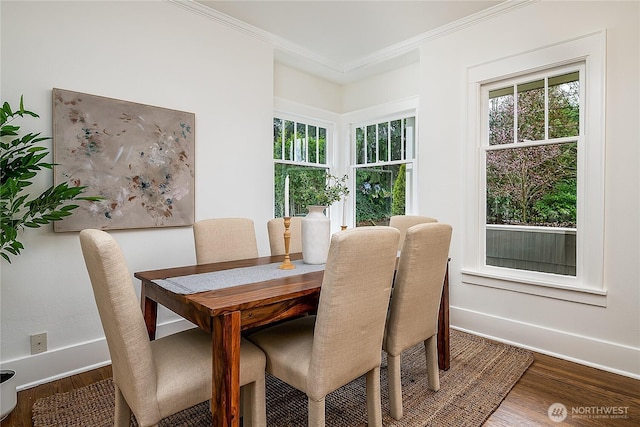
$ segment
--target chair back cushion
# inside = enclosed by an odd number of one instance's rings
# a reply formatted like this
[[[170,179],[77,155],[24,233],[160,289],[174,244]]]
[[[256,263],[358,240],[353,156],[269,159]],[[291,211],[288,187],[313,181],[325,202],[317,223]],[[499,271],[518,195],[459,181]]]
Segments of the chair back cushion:
[[[268,221],[267,225],[271,254],[272,256],[285,254],[284,239],[284,222],[283,218],[275,218]],[[302,252],[301,217],[291,217],[290,228],[290,237],[289,254]]]
[[[211,263],[243,259],[254,258],[258,257],[258,249],[253,220],[246,218],[213,218],[196,222],[193,227],[195,246],[197,264]]]
[[[336,233],[332,237],[319,300],[306,390],[309,397],[317,400],[334,390],[380,365],[383,333],[396,260],[399,231],[390,227],[378,226],[352,229]]]
[[[396,228],[401,232],[399,241],[398,250],[402,250],[405,238],[406,232],[409,228],[415,225],[425,223],[438,222],[435,218],[425,216],[411,215],[395,215],[390,218],[389,226]]]
[[[152,419],[159,417],[154,413],[158,411],[156,392],[157,384],[156,373],[150,342],[138,300],[133,287],[129,270],[119,246],[112,236],[102,230],[86,229],[80,232],[80,241],[85,262],[92,286],[96,303],[108,345],[112,363],[114,381],[123,394],[130,408],[138,415],[143,411],[153,411]]]
[[[395,356],[404,350],[432,336],[437,333],[438,312],[447,264],[452,229],[451,225],[440,223],[425,223],[410,227],[407,231],[403,249],[401,253],[391,300],[384,345],[387,352]]]

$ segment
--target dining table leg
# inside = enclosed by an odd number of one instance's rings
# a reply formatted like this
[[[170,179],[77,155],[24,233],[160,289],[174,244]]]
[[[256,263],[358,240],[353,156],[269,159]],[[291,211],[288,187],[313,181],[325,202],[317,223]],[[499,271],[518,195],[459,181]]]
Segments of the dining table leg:
[[[241,318],[239,310],[212,317],[212,391],[211,408],[214,427],[239,427],[240,423],[240,362]]]
[[[141,307],[144,319],[148,334],[150,340],[154,340],[156,335],[157,317],[157,302],[147,297],[146,296],[144,283],[142,283],[141,288]]]

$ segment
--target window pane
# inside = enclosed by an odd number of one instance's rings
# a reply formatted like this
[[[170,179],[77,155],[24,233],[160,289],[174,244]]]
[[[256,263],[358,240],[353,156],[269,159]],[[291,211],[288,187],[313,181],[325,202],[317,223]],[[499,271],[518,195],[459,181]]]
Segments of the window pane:
[[[489,92],[489,145],[505,144],[514,142],[514,103],[513,86]]]
[[[388,127],[388,123],[382,123],[378,125],[378,157],[381,162],[389,161],[388,139],[389,131]]]
[[[402,129],[401,120],[395,120],[390,122],[391,144],[391,160],[402,160]]]
[[[302,162],[306,161],[306,125],[301,123],[296,123],[296,135],[294,143],[294,155],[293,160],[298,162]]]
[[[327,162],[326,156],[327,136],[327,130],[324,128],[319,128],[319,152],[319,156],[318,163],[322,164],[326,164]]]
[[[315,126],[308,126],[308,161],[312,163],[318,163],[316,151],[318,147],[317,130],[318,128]]]
[[[285,160],[303,163],[326,164],[326,141],[327,129],[321,127],[293,121],[274,118],[274,160]]]
[[[356,226],[388,225],[390,215],[405,214],[405,198],[407,182],[406,171],[406,165],[389,165],[356,169]]]
[[[373,163],[377,162],[376,138],[376,131],[377,125],[368,125],[367,128],[366,142],[367,148],[367,159],[366,163]]]
[[[288,165],[280,163],[274,163],[274,186],[275,190],[274,199],[274,217],[284,217],[284,185],[287,172]]]
[[[487,152],[486,174],[487,202],[487,223],[501,224],[506,223],[514,224],[576,227],[576,165],[577,157],[576,143],[565,143],[499,150]]]
[[[414,159],[415,155],[415,117],[411,117],[404,119],[404,135],[405,155],[405,159]]]
[[[355,139],[356,143],[356,164],[365,164],[365,132],[364,128],[360,127],[356,129],[356,135]]]
[[[408,191],[407,168],[407,164],[401,164],[397,170],[397,174],[393,182],[392,192],[391,215],[405,215],[406,211],[406,198]]]
[[[274,117],[273,126],[273,153],[274,159],[282,159],[282,120]]]
[[[578,136],[579,134],[579,73],[575,72],[548,79],[549,81],[549,138],[556,138]]]
[[[294,130],[294,122],[285,120],[285,133],[284,156],[284,160],[293,160],[293,145],[292,143],[295,135]]]
[[[487,222],[486,237],[487,265],[497,266],[575,276],[575,262],[576,254],[575,239],[577,196],[577,143],[566,143],[490,151],[486,154],[486,218]]]
[[[517,86],[518,96],[518,118],[518,142],[545,140],[545,99],[544,80],[539,80],[530,83],[522,84]]]
[[[415,117],[395,120],[357,128],[355,130],[355,136],[356,164],[362,164],[383,163],[387,162],[414,158],[415,146]]]
[[[304,187],[311,185],[320,186],[324,186],[327,169],[319,167],[293,165],[288,164],[276,163],[274,166],[274,184],[275,182],[274,213],[275,217],[281,217],[284,213],[284,184],[287,174],[290,178],[290,216],[303,216],[307,214],[307,205],[301,191]]]

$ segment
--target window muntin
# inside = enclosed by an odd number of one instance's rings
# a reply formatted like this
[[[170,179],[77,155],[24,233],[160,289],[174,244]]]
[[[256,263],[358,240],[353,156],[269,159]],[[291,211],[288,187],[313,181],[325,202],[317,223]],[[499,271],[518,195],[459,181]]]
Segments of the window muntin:
[[[404,115],[397,117],[391,117],[387,120],[360,124],[353,127],[355,145],[355,165],[353,166],[355,174],[355,214],[356,226],[381,225],[388,225],[390,216],[405,214],[411,201],[413,192],[413,178],[415,151],[415,115]]]
[[[485,265],[499,267],[572,276],[576,276],[577,247],[576,243],[578,178],[578,148],[580,144],[581,84],[580,64],[571,69],[553,70],[542,76],[528,76],[486,85],[483,89],[487,94],[484,112],[488,122],[488,130],[483,147],[485,153],[483,168],[485,172]]]
[[[290,216],[303,216],[307,214],[306,205],[301,201],[300,192],[304,182],[311,181],[320,185],[324,183],[329,167],[327,163],[327,153],[329,133],[329,127],[321,124],[279,117],[274,117],[273,122],[274,189],[274,217],[280,217],[284,215],[284,189],[286,176],[289,175],[290,181]]]

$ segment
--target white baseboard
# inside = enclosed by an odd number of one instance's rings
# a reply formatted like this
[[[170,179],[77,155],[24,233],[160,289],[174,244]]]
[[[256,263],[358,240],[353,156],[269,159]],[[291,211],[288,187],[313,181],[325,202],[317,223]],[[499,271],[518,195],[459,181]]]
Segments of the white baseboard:
[[[450,307],[450,322],[452,328],[482,336],[516,346],[610,372],[633,378],[640,379],[640,349],[603,340],[543,327],[539,325],[530,324],[475,311],[468,310],[456,307]]]
[[[106,339],[102,338],[94,341],[87,342],[69,347],[56,349],[39,354],[2,362],[2,368],[16,371],[16,382],[18,391],[26,389],[42,384],[101,367],[111,363]],[[190,322],[182,319],[173,321],[158,325],[156,336],[160,337],[194,327]]]

